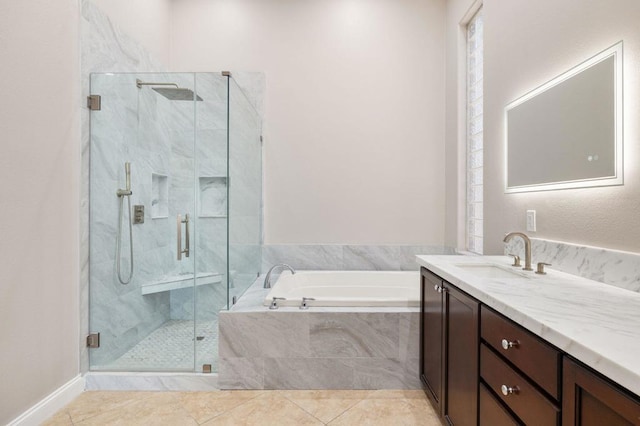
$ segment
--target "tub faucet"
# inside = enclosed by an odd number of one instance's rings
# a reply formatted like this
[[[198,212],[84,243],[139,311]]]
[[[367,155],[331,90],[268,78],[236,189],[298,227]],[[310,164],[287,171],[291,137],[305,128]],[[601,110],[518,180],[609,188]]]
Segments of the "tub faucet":
[[[525,267],[521,269],[528,271],[533,271],[531,264],[531,242],[529,238],[526,234],[519,232],[512,232],[507,234],[504,238],[503,242],[509,242],[512,238],[517,236],[522,238],[524,242],[525,246]]]
[[[292,267],[286,264],[282,263],[272,266],[268,271],[264,281],[264,288],[271,288],[271,276],[274,269],[278,268],[289,269],[293,275],[297,272],[292,268]]]

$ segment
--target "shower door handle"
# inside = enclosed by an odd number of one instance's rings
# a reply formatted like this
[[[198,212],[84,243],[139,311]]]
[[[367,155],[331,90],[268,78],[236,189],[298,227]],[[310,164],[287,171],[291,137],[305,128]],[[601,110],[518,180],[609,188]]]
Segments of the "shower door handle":
[[[189,225],[189,214],[185,214],[185,218],[183,220],[182,217],[179,213],[177,216],[177,260],[182,260],[183,253],[185,257],[189,257],[190,248]],[[182,226],[183,222],[185,225],[185,250],[182,249]]]

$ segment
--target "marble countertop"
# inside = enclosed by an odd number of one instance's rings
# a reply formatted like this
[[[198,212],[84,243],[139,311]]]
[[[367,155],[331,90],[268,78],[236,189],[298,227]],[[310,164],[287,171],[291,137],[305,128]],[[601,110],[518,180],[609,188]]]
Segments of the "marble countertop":
[[[515,270],[520,269],[510,267],[511,259],[504,256],[430,256],[417,256],[418,263],[452,284],[599,372],[636,394],[640,396],[640,293],[627,290],[546,268],[548,275],[537,275],[532,272],[523,272],[523,277],[511,278],[480,278],[473,273],[456,266],[463,264],[491,263]]]

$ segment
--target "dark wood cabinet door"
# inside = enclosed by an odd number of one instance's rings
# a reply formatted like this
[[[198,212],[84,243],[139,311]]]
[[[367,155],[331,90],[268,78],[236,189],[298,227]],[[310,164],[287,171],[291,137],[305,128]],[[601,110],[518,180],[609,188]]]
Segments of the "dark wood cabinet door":
[[[640,399],[631,395],[620,389],[615,385],[603,379],[586,368],[565,357],[563,364],[563,396],[562,417],[564,426],[578,425],[583,426],[619,426],[640,425]]]
[[[446,391],[445,416],[450,425],[461,426],[476,426],[478,421],[479,341],[479,302],[457,289],[445,283],[446,341],[446,380],[445,385]]]
[[[422,267],[421,272],[421,306],[420,329],[420,377],[425,387],[425,391],[441,416],[444,391],[443,386],[443,295],[437,289],[442,286],[442,280]]]
[[[479,400],[479,426],[522,426],[522,424],[515,418],[509,412],[487,387],[480,383]]]

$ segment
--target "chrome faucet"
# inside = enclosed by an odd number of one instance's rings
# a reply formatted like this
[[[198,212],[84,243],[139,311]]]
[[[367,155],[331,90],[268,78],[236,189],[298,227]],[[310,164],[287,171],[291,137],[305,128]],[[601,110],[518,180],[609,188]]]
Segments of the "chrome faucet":
[[[264,283],[264,288],[271,288],[271,281],[270,283],[272,272],[277,268],[282,268],[290,270],[293,275],[297,272],[290,266],[286,264],[282,263],[281,264],[277,264],[270,268],[265,278]]]
[[[524,242],[525,246],[525,267],[521,269],[528,271],[533,271],[531,264],[531,242],[529,238],[526,234],[519,232],[512,232],[507,234],[504,238],[503,242],[507,243],[514,237],[518,236],[522,238]]]

